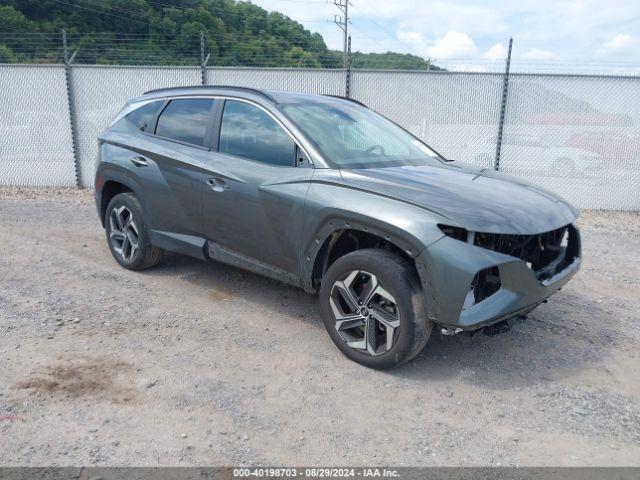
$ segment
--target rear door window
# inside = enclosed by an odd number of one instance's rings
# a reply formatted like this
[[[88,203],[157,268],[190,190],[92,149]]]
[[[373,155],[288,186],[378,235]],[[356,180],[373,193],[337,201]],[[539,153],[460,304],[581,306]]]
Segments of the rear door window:
[[[183,99],[175,99],[170,102],[160,115],[156,129],[156,135],[170,139],[182,142],[205,147],[207,143],[207,131],[210,121],[212,108],[214,99],[198,98]]]
[[[153,133],[155,118],[158,111],[164,103],[164,99],[163,101],[154,101],[146,104],[140,107],[126,115],[126,118],[134,124],[137,129],[144,132]]]

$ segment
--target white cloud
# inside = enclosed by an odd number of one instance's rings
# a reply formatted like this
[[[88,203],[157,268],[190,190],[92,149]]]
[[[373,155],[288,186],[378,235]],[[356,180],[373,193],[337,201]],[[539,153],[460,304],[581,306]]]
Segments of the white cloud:
[[[398,36],[399,40],[413,47],[418,54],[427,57],[440,59],[470,55],[476,55],[477,49],[472,39],[465,33],[453,31],[446,32],[445,35],[435,41],[434,45],[429,45],[421,32],[409,31],[399,31]]]
[[[614,68],[605,62],[624,59],[627,64],[640,65],[640,0],[617,0],[602,7],[602,0],[519,0],[515,2],[500,0],[354,0],[351,4],[353,49],[368,52],[392,51],[412,53],[428,58],[454,61],[465,56],[464,63],[491,64],[506,57],[507,43],[510,36],[514,37],[513,61],[561,62],[568,69],[597,57],[603,64],[602,68]],[[332,23],[334,15],[340,13],[331,0],[314,2],[271,0],[250,0],[271,10],[278,10],[300,21],[308,28],[322,34],[330,48],[342,49],[342,31]]]
[[[596,55],[600,58],[601,61],[607,61],[613,59],[621,60],[622,59],[639,61],[637,53],[640,48],[640,37],[625,33],[622,34],[616,34],[608,40],[602,43],[600,47],[595,50]]]
[[[426,1],[406,0],[380,1],[382,0],[357,0],[351,10],[353,15],[388,21],[395,21],[400,29],[404,31],[424,31],[436,36],[441,36],[449,30],[467,33],[474,36],[490,31],[494,34],[503,34],[507,28],[507,24],[504,20],[504,8],[500,5],[490,5],[491,0],[484,5],[471,5],[472,2],[459,2],[459,0],[430,0]]]
[[[447,58],[455,56],[472,55],[476,53],[476,48],[472,39],[465,33],[453,31],[448,31],[442,38],[438,39],[433,47],[429,49],[431,56],[438,58]]]
[[[501,43],[497,43],[490,47],[489,49],[484,55],[485,58],[493,60],[498,59],[505,59],[507,55],[507,48]]]
[[[485,65],[473,64],[467,64],[461,63],[463,64],[457,64],[447,65],[447,67],[454,71],[461,72],[488,72],[489,68]]]
[[[414,53],[418,53],[419,55],[428,56],[428,46],[426,41],[423,36],[421,32],[407,31],[398,31],[397,34],[398,39],[403,43],[412,49]]]
[[[631,35],[627,33],[622,34],[618,34],[610,40],[604,43],[604,48],[610,50],[626,50],[634,47],[640,44],[640,40],[636,39]]]
[[[522,56],[523,59],[528,60],[541,61],[546,60],[548,61],[556,59],[556,54],[548,50],[536,48],[531,48],[525,52]]]

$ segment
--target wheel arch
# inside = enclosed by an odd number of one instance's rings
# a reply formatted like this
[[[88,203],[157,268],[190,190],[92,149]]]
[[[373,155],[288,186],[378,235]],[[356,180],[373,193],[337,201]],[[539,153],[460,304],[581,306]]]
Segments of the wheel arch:
[[[144,198],[141,185],[133,178],[129,174],[113,169],[99,171],[97,175],[101,182],[98,205],[101,222],[103,227],[107,207],[112,198],[119,193],[129,192],[135,195],[142,208],[144,213],[148,216],[148,210]]]
[[[424,246],[416,239],[412,238],[408,239],[394,231],[398,227],[388,226],[380,226],[361,220],[356,221],[340,217],[334,217],[326,220],[316,232],[303,251],[302,283],[305,290],[312,292],[318,291],[323,274],[335,260],[350,252],[368,248],[381,248],[391,251],[409,262],[416,270],[420,274],[415,258],[420,254]]]

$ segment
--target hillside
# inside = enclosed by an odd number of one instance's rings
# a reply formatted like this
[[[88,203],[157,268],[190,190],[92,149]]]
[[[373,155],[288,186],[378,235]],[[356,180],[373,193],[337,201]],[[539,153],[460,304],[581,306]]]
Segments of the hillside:
[[[210,56],[209,65],[239,66],[338,68],[342,65],[342,52],[328,49],[320,33],[312,33],[297,22],[278,12],[271,12],[250,3],[226,0],[3,0],[4,5],[0,7],[0,62],[57,62],[61,60],[60,33],[63,28],[68,32],[70,49],[78,51],[75,61],[81,63],[118,64],[193,64],[199,61],[201,30],[205,35],[205,50]],[[427,63],[421,57],[397,53],[367,54],[356,52],[352,55],[354,68],[427,69]]]

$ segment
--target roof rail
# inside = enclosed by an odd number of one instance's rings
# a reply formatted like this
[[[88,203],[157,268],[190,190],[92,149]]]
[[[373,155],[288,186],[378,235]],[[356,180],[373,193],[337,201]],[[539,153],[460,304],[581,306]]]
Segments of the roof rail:
[[[362,106],[366,108],[369,108],[365,104],[359,101],[349,97],[337,95],[326,94],[323,96],[329,97],[336,98],[352,102]]]
[[[150,90],[143,92],[143,95],[154,93],[157,93],[167,91],[171,91],[181,89],[196,89],[203,88],[203,86],[185,86],[181,87],[167,87],[155,89]]]
[[[212,85],[208,86],[200,85],[194,86],[170,87],[155,89],[144,92],[144,95],[154,93],[175,91],[176,90],[188,90],[192,89],[195,90],[218,89],[234,90],[257,94],[262,96],[274,103],[277,103],[276,99],[272,96],[262,90],[248,87],[233,86],[221,85]]]

